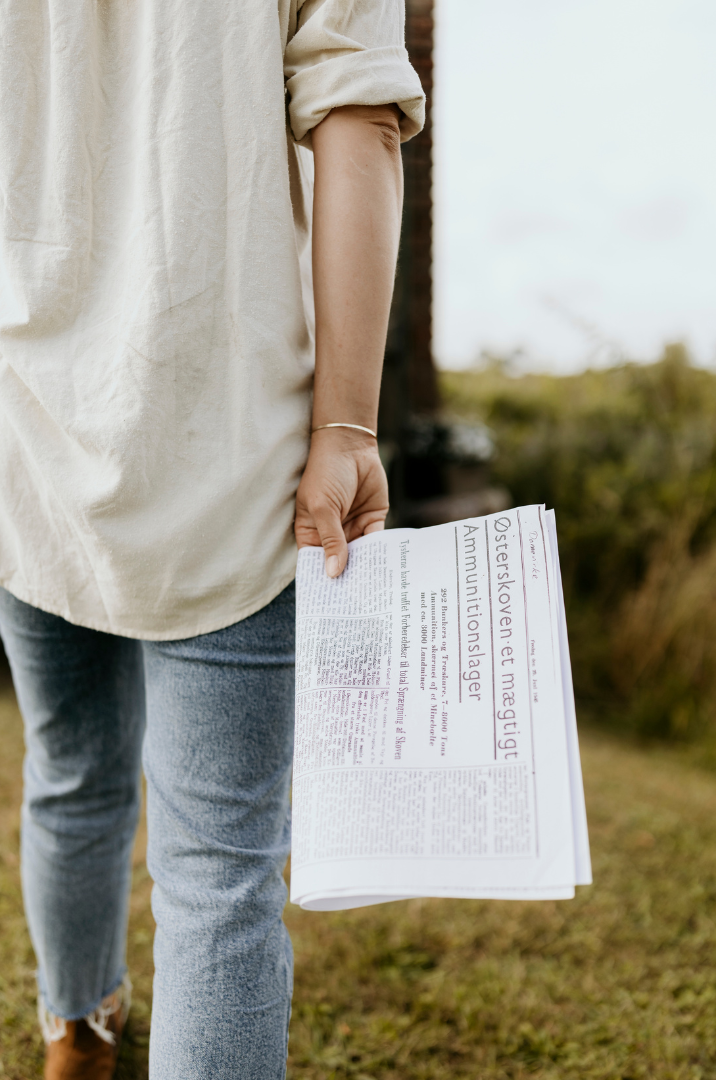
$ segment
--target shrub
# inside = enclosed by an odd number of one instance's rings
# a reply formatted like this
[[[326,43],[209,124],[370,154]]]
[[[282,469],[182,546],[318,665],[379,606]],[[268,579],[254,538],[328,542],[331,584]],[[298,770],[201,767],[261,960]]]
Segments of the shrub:
[[[576,691],[583,710],[611,717],[641,733],[674,737],[694,737],[716,727],[716,374],[693,367],[683,346],[671,345],[659,362],[649,365],[628,364],[568,377],[537,375],[511,377],[499,363],[477,372],[443,374],[444,404],[453,414],[479,417],[490,425],[498,448],[492,476],[510,490],[516,505],[543,501],[556,509]]]

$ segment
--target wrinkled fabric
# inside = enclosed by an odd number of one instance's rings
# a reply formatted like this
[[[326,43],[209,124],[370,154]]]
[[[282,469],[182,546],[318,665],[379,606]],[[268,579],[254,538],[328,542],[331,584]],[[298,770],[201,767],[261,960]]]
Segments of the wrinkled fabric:
[[[1,0],[0,10],[0,584],[31,605],[86,627],[135,638],[172,640],[230,626],[265,605],[292,580],[296,563],[292,526],[295,492],[307,452],[313,360],[301,260],[309,234],[310,131],[333,106],[398,102],[404,139],[421,128],[424,96],[404,49],[402,0],[234,0],[111,2],[92,0]]]
[[[26,913],[39,968],[38,975],[43,1002],[54,1015],[73,1020],[91,1013],[122,980],[125,964],[131,853],[139,807],[141,750],[147,782],[148,867],[154,881],[152,906],[157,925],[154,949],[155,970],[150,1050],[151,1080],[284,1080],[292,982],[292,950],[282,916],[287,892],[282,876],[290,841],[289,788],[293,746],[295,591],[292,584],[264,609],[231,627],[187,640],[140,642],[79,627],[30,606],[0,588],[0,631],[9,657],[25,723],[26,749],[22,829],[22,874]]]

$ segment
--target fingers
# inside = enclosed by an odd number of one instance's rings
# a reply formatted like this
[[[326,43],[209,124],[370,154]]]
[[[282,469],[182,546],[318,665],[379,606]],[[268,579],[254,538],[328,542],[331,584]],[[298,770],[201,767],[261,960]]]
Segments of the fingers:
[[[348,549],[340,515],[334,507],[327,503],[319,507],[314,507],[312,515],[326,558],[325,566],[327,575],[331,578],[338,577],[345,568],[348,556]]]
[[[335,550],[336,545],[331,543],[331,539],[337,535],[335,522],[337,515],[332,511],[322,515],[314,509],[313,513],[297,515],[294,528],[298,548],[323,546],[326,553],[326,571],[329,577],[339,576],[343,571],[347,563],[348,553],[347,543],[361,536],[385,530],[385,512],[378,511],[380,517],[376,518],[375,513],[362,515],[357,519],[340,525],[344,543],[340,543],[340,534],[338,537],[340,550]],[[326,523],[324,529],[325,543],[316,522],[319,517]],[[329,565],[329,559],[337,559],[337,563],[332,561]]]
[[[311,525],[303,523],[297,519],[294,523],[294,532],[298,551],[305,547],[316,547],[321,545],[320,537],[316,528]]]
[[[344,521],[344,532],[349,543],[354,540],[367,534],[385,529],[385,519],[387,515],[387,511],[380,509],[361,513],[354,517]]]

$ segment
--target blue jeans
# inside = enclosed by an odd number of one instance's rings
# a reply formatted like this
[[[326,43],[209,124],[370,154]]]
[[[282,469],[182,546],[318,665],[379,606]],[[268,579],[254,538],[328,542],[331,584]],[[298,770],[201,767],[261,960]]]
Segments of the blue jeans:
[[[152,901],[156,922],[154,999],[150,1049],[151,1080],[277,1080],[284,1077],[292,981],[292,950],[281,916],[287,894],[281,875],[290,844],[289,788],[293,743],[294,646],[294,589],[292,585],[264,609],[227,629],[176,642],[140,642],[79,627],[30,606],[0,588],[0,632],[9,658],[26,730],[25,788],[22,823],[22,875],[27,918],[39,966],[40,989],[49,1011],[70,1020],[85,1016],[118,986],[124,976],[131,852],[140,803],[140,759],[147,779],[148,867],[154,881]]]

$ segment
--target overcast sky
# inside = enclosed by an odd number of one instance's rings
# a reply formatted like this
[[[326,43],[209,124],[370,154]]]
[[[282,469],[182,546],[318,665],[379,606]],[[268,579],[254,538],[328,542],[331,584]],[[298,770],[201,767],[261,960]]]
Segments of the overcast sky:
[[[564,371],[619,358],[653,359],[666,340],[686,339],[699,362],[716,365],[716,0],[460,0],[437,0],[435,126],[435,353],[442,366],[461,367],[484,349],[502,352],[523,348],[526,366]]]

